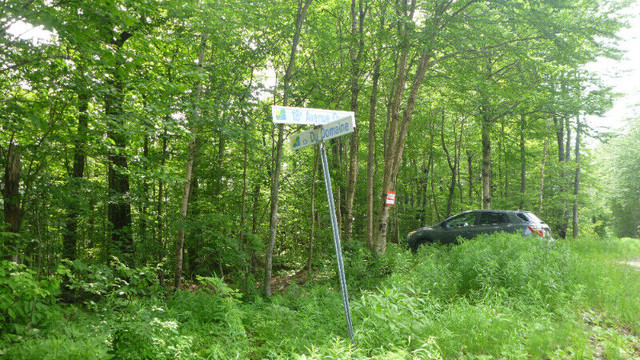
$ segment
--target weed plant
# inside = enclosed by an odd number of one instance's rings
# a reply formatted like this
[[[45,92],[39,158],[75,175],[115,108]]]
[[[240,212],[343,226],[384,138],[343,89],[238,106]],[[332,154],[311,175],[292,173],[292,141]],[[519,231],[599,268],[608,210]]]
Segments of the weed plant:
[[[0,343],[1,354],[10,359],[457,359],[623,359],[640,358],[640,270],[625,263],[640,258],[639,240],[589,238],[548,242],[496,233],[454,246],[429,245],[420,248],[417,255],[391,243],[386,255],[378,259],[356,248],[345,256],[355,336],[352,344],[348,338],[339,287],[334,276],[324,277],[322,282],[290,285],[284,292],[267,299],[259,297],[249,302],[220,278],[200,278],[197,291],[180,290],[167,297],[155,296],[157,284],[138,281],[135,289],[130,288],[126,303],[112,291],[88,311],[73,307],[60,310],[64,316],[40,332]],[[121,269],[128,276],[139,276],[140,272]],[[106,282],[100,288],[117,289]]]

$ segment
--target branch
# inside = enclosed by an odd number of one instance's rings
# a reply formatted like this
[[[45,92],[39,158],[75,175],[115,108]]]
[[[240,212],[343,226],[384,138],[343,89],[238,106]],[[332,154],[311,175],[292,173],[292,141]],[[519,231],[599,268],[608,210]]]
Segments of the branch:
[[[448,54],[444,55],[433,61],[428,66],[432,66],[442,61],[447,60],[463,53],[472,53],[476,54],[487,53],[495,49],[503,47],[507,45],[520,42],[524,42],[541,39],[545,39],[545,36],[532,36],[534,37],[529,37],[511,40],[507,41],[497,44],[476,49],[464,49]]]
[[[445,152],[448,165],[451,171],[455,171],[455,167],[451,164],[450,154],[447,148],[444,135],[444,129],[445,115],[444,110],[442,114],[441,133],[441,139],[444,152]]]
[[[68,60],[71,58],[67,55],[51,55],[49,56],[42,56],[35,58],[30,59],[10,65],[7,66],[1,69],[0,70],[0,74],[3,74],[10,70],[14,69],[15,68],[20,67],[33,63],[45,60],[56,59],[63,59]]]
[[[440,29],[444,29],[451,21],[453,19],[463,12],[470,6],[474,3],[478,2],[478,0],[471,0],[466,4],[464,5],[453,13],[440,27]],[[445,12],[447,8],[449,8],[452,3],[451,1],[450,1],[445,8],[444,10]]]

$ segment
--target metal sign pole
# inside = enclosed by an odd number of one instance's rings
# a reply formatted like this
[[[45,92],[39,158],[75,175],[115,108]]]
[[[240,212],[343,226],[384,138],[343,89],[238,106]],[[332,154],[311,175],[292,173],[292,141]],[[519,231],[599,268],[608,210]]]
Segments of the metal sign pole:
[[[353,328],[352,324],[346,283],[341,248],[340,238],[336,215],[335,206],[329,170],[324,142],[319,142],[319,148],[323,169],[325,184],[329,207],[336,254],[338,266],[338,270],[342,295],[347,325],[350,339],[353,341]]]

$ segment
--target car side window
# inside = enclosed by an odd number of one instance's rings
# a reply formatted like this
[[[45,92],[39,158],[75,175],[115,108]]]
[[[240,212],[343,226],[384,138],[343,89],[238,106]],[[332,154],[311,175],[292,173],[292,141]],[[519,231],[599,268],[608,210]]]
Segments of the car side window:
[[[456,228],[461,227],[470,226],[474,225],[475,221],[475,213],[466,213],[455,217],[446,222],[447,227]]]
[[[505,214],[496,213],[488,212],[484,212],[480,214],[479,225],[484,225],[503,224],[508,222],[506,217]]]

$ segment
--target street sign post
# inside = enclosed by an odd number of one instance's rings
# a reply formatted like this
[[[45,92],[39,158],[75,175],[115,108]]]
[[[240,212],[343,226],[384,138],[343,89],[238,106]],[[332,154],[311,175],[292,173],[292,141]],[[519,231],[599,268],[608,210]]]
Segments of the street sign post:
[[[355,128],[355,112],[317,109],[284,107],[280,106],[272,106],[273,123],[280,123],[317,126],[317,128],[304,131],[294,135],[290,139],[292,149],[296,150],[318,143],[323,170],[332,228],[342,296],[349,337],[353,342],[353,328],[350,311],[339,232],[330,176],[324,141],[348,134],[353,132]]]
[[[340,237],[339,232],[335,207],[335,203],[333,195],[329,169],[324,143],[320,141],[319,147],[325,183],[326,191],[328,199],[332,229],[334,240],[334,245],[338,267],[338,271],[346,320],[350,339],[353,341],[353,328],[350,311],[344,267],[341,249]]]

